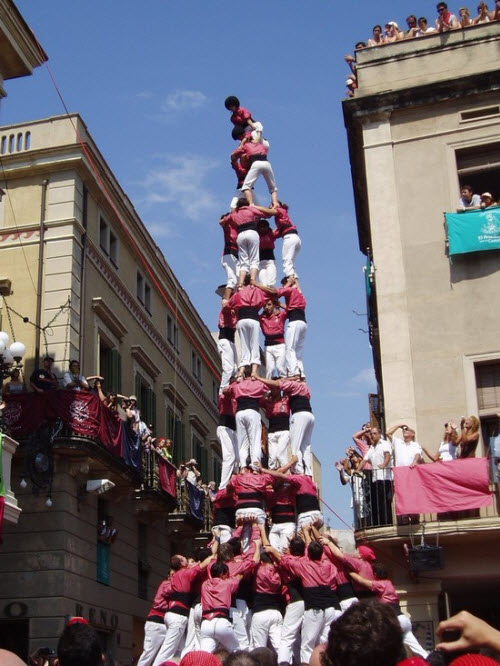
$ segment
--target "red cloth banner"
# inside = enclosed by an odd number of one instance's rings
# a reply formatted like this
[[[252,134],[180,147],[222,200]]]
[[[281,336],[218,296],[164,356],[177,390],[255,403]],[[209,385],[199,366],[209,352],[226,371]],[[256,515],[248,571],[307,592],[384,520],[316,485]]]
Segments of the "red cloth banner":
[[[163,491],[169,494],[175,498],[176,496],[176,486],[175,482],[176,478],[176,468],[170,463],[160,456],[158,454],[157,458],[158,462],[160,483]]]
[[[418,465],[412,468],[408,467],[399,467],[393,468],[395,503],[396,515],[422,513],[440,513],[473,509],[491,505],[492,496],[489,489],[488,472],[488,458],[469,458],[450,461]]]

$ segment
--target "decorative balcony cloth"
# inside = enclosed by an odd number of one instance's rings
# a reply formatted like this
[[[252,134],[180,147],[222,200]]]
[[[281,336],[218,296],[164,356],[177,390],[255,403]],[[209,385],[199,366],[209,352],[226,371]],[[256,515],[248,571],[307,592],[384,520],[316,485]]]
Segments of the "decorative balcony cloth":
[[[458,213],[445,213],[450,255],[496,249],[500,249],[500,206],[491,206],[491,207]]]
[[[492,500],[488,479],[488,458],[469,458],[449,461],[418,465],[412,468],[408,467],[393,467],[396,514],[436,513],[474,509],[490,505]]]
[[[170,463],[164,459],[160,456],[158,456],[158,463],[160,483],[163,491],[171,495],[175,498],[176,496],[176,486],[175,482],[176,476],[176,468]]]
[[[190,483],[187,483],[186,486],[188,490],[189,496],[189,502],[190,512],[193,517],[198,520],[203,521],[203,501],[205,496],[204,492],[199,490],[197,487]]]

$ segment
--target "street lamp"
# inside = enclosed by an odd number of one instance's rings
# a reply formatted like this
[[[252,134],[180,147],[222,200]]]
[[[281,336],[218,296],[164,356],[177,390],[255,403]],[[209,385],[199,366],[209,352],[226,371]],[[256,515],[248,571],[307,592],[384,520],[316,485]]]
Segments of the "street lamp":
[[[0,375],[2,379],[9,377],[14,369],[22,369],[22,364],[21,362],[26,352],[26,348],[23,343],[14,341],[9,345],[10,339],[8,334],[4,331],[0,331]]]

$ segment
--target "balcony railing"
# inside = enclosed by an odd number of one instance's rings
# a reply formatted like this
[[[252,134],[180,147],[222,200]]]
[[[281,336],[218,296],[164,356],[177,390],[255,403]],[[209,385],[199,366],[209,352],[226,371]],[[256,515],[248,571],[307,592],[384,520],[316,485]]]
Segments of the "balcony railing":
[[[450,466],[463,466],[473,460],[476,466],[485,466],[482,481],[482,497],[479,489],[472,498],[469,477],[464,475],[462,489],[460,485],[460,475],[458,475],[456,491],[470,508],[457,508],[458,505],[452,502],[446,507],[442,507],[442,499],[435,501],[445,510],[433,511],[418,511],[420,500],[415,505],[415,511],[411,511],[411,503],[406,504],[409,513],[403,513],[396,505],[393,480],[382,480],[380,471],[367,470],[357,475],[353,475],[351,484],[354,514],[354,527],[356,531],[380,531],[385,528],[413,525],[421,523],[440,523],[445,531],[447,523],[452,530],[454,521],[474,520],[480,523],[473,523],[482,530],[489,521],[500,518],[500,501],[498,471],[498,459],[474,459],[452,461],[447,463],[441,463],[444,467],[432,467],[434,475],[428,488],[422,488],[422,495],[430,490],[432,495],[432,483],[439,484],[441,473],[443,483],[449,476]],[[433,506],[432,496],[423,504],[427,506]],[[420,467],[424,468],[439,464],[431,464]],[[436,495],[442,490],[436,486]],[[378,475],[378,479],[373,478],[374,473]],[[403,494],[406,488],[402,488]]]
[[[178,478],[176,467],[157,453],[154,449],[144,447],[138,436],[117,414],[112,412],[92,393],[63,390],[55,390],[39,394],[28,393],[6,397],[6,404],[3,417],[3,428],[22,443],[25,456],[25,470],[33,485],[33,491],[50,493],[53,473],[53,449],[71,445],[93,447],[96,454],[117,460],[116,472],[127,475],[136,489],[136,499],[160,501],[168,512],[189,521],[194,528],[204,532],[210,532],[212,517],[209,497],[201,490]]]

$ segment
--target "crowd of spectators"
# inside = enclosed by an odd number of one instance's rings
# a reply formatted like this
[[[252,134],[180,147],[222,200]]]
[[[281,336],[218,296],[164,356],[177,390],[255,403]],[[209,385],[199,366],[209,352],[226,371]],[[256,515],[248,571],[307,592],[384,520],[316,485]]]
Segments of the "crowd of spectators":
[[[446,2],[439,2],[436,7],[437,11],[437,17],[432,25],[425,16],[418,17],[411,13],[406,19],[407,29],[400,28],[397,22],[391,20],[382,25],[377,23],[372,30],[372,36],[365,41],[356,42],[355,50],[380,46],[398,41],[418,38],[432,34],[442,33],[500,20],[500,0],[495,0],[494,7],[490,10],[486,2],[479,2],[477,8],[477,15],[472,17],[469,8],[463,6],[459,8],[458,16],[450,12]],[[358,86],[354,55],[347,54],[344,58],[350,68],[351,72],[346,82],[348,96],[353,97]]]
[[[472,210],[484,209],[493,206],[497,206],[498,203],[490,192],[483,192],[481,195],[474,193],[472,185],[465,184],[460,187],[460,196],[457,208],[457,212],[462,212]]]
[[[78,392],[92,393],[98,397],[103,405],[123,421],[140,440],[140,445],[148,460],[147,468],[152,467],[155,453],[173,465],[173,443],[171,439],[155,437],[153,424],[144,421],[138,407],[136,394],[128,396],[105,390],[105,378],[99,375],[86,376],[81,373],[80,365],[77,360],[71,360],[67,370],[59,380],[53,371],[54,358],[48,354],[43,358],[41,367],[34,370],[30,377],[29,386],[34,393],[41,394],[61,388]],[[215,482],[203,480],[196,461],[192,459],[180,465],[176,472],[177,477],[181,483],[188,481],[213,500],[215,496]],[[15,368],[11,371],[9,380],[5,382],[2,388],[2,397],[15,395],[27,392],[27,388],[20,368]],[[6,403],[0,403],[1,411]]]
[[[387,429],[384,438],[380,429],[367,423],[351,436],[356,447],[348,447],[345,452],[346,457],[335,463],[342,485],[351,485],[357,528],[392,524],[392,467],[414,467],[426,462],[424,455],[432,462],[445,461],[452,461],[458,458],[468,458],[475,457],[480,434],[480,422],[476,416],[461,417],[459,425],[451,421],[445,423],[442,438],[437,450],[431,450],[417,443],[415,430],[402,422]],[[398,517],[398,522],[418,522],[418,515]]]

